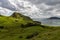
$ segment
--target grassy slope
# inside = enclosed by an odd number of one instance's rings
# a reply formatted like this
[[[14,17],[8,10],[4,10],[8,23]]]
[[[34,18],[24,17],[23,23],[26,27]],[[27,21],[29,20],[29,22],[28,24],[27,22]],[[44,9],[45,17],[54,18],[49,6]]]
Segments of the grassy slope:
[[[31,27],[26,27],[26,28],[23,28],[21,27],[21,24],[25,25],[26,24],[31,22],[31,23],[33,22],[32,20],[24,19],[24,17],[20,17],[20,18],[14,18],[14,17],[6,17],[6,16],[0,16],[0,40],[60,40],[60,27],[47,27],[45,26],[45,27],[42,27],[42,26],[31,26]],[[31,38],[27,38],[28,36],[34,35],[34,36],[32,36]],[[18,21],[16,22],[16,20]],[[35,33],[37,33],[36,35]],[[34,34],[35,34],[35,35]]]

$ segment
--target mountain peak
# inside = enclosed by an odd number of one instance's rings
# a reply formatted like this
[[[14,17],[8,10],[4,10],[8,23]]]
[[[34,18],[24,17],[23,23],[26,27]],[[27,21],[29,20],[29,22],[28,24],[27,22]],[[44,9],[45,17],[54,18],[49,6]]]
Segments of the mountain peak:
[[[18,12],[14,12],[11,16],[11,17],[18,18],[18,19],[23,18],[25,20],[32,20],[30,17],[23,15],[22,14]]]
[[[15,12],[10,16],[17,18],[19,18],[23,16],[23,15],[17,12]]]

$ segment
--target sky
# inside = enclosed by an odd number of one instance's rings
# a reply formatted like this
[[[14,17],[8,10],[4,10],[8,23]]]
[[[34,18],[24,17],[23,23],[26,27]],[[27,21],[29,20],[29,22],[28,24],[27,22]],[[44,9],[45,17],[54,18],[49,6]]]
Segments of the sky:
[[[13,12],[17,11],[22,13],[23,14],[32,18],[45,18],[54,17],[52,16],[56,17],[60,17],[60,0],[0,0],[0,14],[3,15],[11,15]]]
[[[29,0],[30,2],[34,4],[42,11],[42,15],[45,15],[48,16],[46,15],[51,16],[55,16],[60,17],[60,0]]]

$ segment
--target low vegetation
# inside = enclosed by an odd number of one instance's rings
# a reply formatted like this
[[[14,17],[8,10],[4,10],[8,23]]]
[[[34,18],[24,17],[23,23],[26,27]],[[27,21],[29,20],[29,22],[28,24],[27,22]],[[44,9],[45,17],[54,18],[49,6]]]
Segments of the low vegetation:
[[[31,18],[18,13],[14,12],[11,16],[7,17],[8,16],[2,16],[1,14],[0,19],[0,40],[60,40],[60,27],[52,27],[41,25],[41,22],[33,21]]]

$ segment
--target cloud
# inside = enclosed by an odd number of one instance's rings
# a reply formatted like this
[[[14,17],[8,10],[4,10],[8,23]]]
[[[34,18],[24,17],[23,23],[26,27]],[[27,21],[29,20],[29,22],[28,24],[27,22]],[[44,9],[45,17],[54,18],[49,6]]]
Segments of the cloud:
[[[60,17],[60,0],[27,0],[34,4],[41,10],[42,14],[41,14],[44,18],[44,16],[47,17],[55,16]]]
[[[6,12],[6,13],[17,11],[24,13],[24,15],[26,15],[32,17],[32,18],[41,18],[41,17],[44,18],[44,17],[47,18],[47,17],[56,16],[60,17],[60,0],[0,0],[0,9],[1,9],[0,11],[1,13],[5,13]],[[2,9],[1,8],[2,8]],[[2,11],[1,11],[2,10]]]
[[[53,5],[51,6],[55,5],[60,4],[60,0],[48,0],[50,1],[46,1],[47,6],[48,5]]]
[[[38,13],[39,12],[39,8],[35,7],[37,6],[33,4],[28,1],[24,0],[0,0],[0,6],[1,8],[0,9],[3,11],[0,11],[1,13],[6,15],[6,13],[11,14],[9,12],[13,11],[12,12],[16,11],[24,13],[24,15],[30,16],[28,15],[34,16],[30,14]]]
[[[8,16],[12,14],[13,12],[11,10],[4,8],[0,7],[0,15],[3,15]]]
[[[45,4],[49,5],[53,5],[60,4],[60,0],[27,0],[35,4],[45,3]]]

